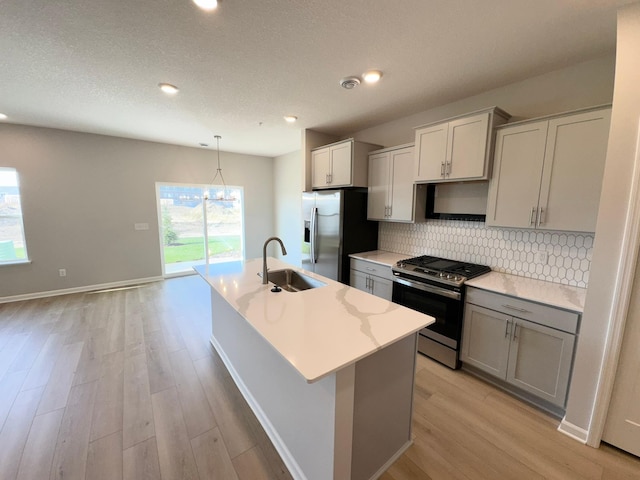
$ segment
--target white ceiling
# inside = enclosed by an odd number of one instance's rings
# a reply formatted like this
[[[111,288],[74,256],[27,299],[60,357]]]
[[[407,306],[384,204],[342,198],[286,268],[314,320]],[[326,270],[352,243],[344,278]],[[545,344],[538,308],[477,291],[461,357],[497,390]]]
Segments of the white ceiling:
[[[204,142],[215,145],[214,134],[222,135],[221,150],[274,157],[300,148],[301,127],[342,135],[611,52],[615,49],[616,8],[631,1],[613,0],[257,0],[221,0],[217,10],[207,14],[188,0],[0,0],[0,112],[9,115],[8,122],[96,133],[191,146]],[[385,72],[381,82],[347,91],[339,86],[340,78],[374,68]],[[181,88],[177,97],[167,97],[157,89],[158,82],[169,82]],[[282,116],[290,114],[300,117],[296,125],[285,124]]]

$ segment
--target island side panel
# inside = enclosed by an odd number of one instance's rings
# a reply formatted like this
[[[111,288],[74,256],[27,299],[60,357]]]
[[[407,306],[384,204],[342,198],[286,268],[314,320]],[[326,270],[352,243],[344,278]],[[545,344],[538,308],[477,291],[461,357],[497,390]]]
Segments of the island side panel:
[[[336,405],[335,428],[335,444],[334,479],[352,479],[352,469],[353,427],[355,400],[355,363],[336,372]]]
[[[352,469],[351,480],[364,480],[377,477],[411,445],[411,425],[417,345],[417,335],[413,334],[357,362],[355,370],[355,399],[353,429]]]
[[[269,344],[258,334],[236,310],[232,308],[216,290],[212,288],[212,343],[224,361],[233,378],[279,452],[295,479],[324,480],[333,478],[334,470],[335,408],[336,396],[336,374],[331,375],[311,385]]]

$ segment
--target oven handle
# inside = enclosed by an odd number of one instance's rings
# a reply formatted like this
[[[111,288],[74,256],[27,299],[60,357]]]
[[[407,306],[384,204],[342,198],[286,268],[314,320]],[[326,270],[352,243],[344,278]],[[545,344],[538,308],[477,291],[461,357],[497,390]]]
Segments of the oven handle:
[[[402,285],[443,296],[453,299],[457,300],[461,300],[461,293],[445,289],[435,286],[418,282],[414,282],[401,277],[393,277],[393,281]]]

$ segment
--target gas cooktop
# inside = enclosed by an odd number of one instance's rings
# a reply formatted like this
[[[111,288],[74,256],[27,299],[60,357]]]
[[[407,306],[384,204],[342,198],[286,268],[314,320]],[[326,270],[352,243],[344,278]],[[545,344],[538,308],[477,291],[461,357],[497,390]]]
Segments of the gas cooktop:
[[[453,286],[460,286],[467,280],[489,272],[491,268],[487,266],[430,256],[424,255],[399,261],[392,269],[397,276],[404,274]]]

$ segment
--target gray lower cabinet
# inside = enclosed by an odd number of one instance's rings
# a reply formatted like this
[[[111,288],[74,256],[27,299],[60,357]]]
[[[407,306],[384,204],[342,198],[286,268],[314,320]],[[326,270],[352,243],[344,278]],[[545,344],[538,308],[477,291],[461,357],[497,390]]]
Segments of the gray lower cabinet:
[[[392,272],[390,267],[360,259],[351,258],[350,282],[350,286],[390,301],[392,300]]]
[[[467,364],[529,394],[527,398],[532,396],[564,409],[569,385],[579,314],[544,305],[469,287],[465,307],[461,360]]]

